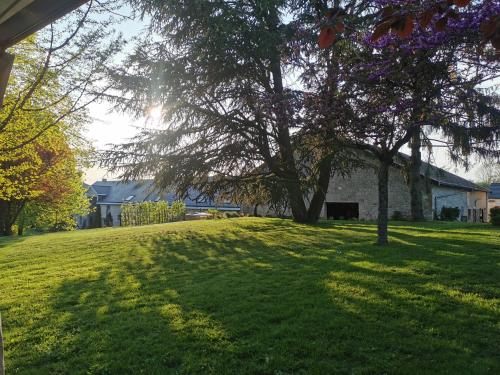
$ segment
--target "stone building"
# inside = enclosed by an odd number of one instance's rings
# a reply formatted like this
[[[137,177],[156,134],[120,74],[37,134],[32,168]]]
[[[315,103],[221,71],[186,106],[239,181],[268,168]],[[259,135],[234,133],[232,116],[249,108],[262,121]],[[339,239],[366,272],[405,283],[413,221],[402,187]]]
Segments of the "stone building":
[[[459,221],[483,222],[487,221],[487,190],[463,178],[427,163],[423,163],[421,173],[423,184],[425,190],[423,195],[425,216],[429,220],[439,217],[442,207],[457,207],[460,211]],[[347,177],[334,175],[330,180],[325,201],[320,217],[324,219],[347,219],[376,220],[378,215],[378,199],[377,160],[366,158],[363,166],[355,170]],[[408,156],[400,153],[389,172],[389,217],[409,218],[411,213],[409,188],[405,174],[405,167]],[[257,206],[257,213],[264,216],[275,216],[276,212],[266,206]]]

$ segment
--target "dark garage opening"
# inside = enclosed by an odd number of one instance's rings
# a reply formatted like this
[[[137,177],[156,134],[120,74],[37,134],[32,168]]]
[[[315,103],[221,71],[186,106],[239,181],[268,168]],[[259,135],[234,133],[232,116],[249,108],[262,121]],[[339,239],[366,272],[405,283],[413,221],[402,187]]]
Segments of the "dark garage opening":
[[[357,203],[333,202],[327,203],[327,218],[329,219],[338,220],[359,219],[359,204]]]

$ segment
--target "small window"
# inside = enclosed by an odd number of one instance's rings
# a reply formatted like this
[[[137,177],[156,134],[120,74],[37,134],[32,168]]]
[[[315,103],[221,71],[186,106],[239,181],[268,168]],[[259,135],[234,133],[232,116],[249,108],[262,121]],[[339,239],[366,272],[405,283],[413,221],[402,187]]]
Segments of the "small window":
[[[125,200],[125,201],[129,201],[133,199],[134,197],[134,195],[132,195],[128,196]]]
[[[159,202],[160,201],[160,197],[159,196],[155,198],[154,202]]]

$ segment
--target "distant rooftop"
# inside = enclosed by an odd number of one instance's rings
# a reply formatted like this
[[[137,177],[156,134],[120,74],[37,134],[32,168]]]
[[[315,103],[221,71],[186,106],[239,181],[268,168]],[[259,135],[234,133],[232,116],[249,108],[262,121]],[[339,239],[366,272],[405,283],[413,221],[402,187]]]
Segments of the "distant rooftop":
[[[421,172],[421,176],[428,176],[435,183],[439,185],[452,187],[459,188],[470,191],[483,191],[487,192],[489,190],[482,187],[466,179],[440,168],[426,162],[422,161]],[[400,157],[407,161],[409,160],[410,156],[403,153],[399,153]]]
[[[152,202],[165,201],[170,204],[177,200],[183,200],[187,208],[202,209],[214,208],[232,210],[238,210],[240,207],[229,202],[216,202],[202,195],[194,189],[189,189],[186,198],[179,197],[175,193],[162,191],[157,188],[152,180],[136,181],[112,181],[105,180],[101,181],[97,181],[90,186],[93,194],[98,196],[97,204],[118,204],[129,203]]]

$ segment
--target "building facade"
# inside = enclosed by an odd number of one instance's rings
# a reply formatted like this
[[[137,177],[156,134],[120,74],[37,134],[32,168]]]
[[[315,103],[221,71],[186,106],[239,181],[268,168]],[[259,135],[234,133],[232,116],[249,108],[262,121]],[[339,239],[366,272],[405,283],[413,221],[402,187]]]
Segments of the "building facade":
[[[498,207],[499,209],[500,207],[500,182],[491,183],[488,195],[488,214],[490,210],[490,209]]]
[[[421,172],[423,195],[424,214],[427,220],[438,219],[443,207],[457,207],[460,212],[458,219],[462,221],[477,222],[487,222],[488,191],[461,177],[426,163],[423,163]],[[348,176],[344,177],[336,175],[331,177],[320,218],[325,219],[345,219],[376,220],[378,215],[378,179],[377,175],[378,161],[367,158],[363,166],[355,170]],[[389,218],[411,218],[410,192],[404,166],[408,158],[408,155],[400,154],[389,172]],[[257,213],[263,216],[274,216],[277,214],[268,206],[257,206]],[[292,214],[287,210],[287,215]]]

